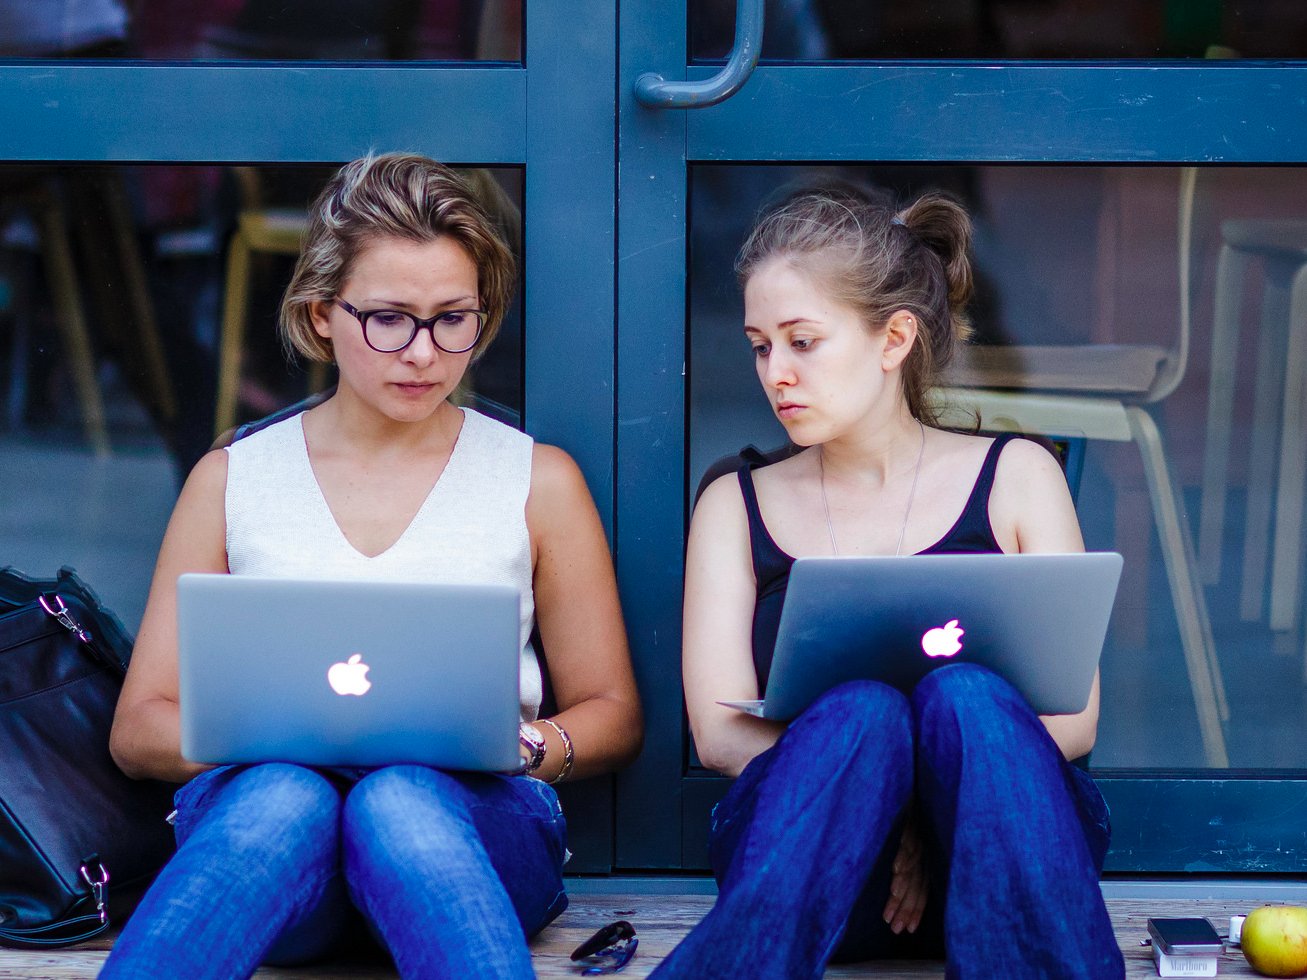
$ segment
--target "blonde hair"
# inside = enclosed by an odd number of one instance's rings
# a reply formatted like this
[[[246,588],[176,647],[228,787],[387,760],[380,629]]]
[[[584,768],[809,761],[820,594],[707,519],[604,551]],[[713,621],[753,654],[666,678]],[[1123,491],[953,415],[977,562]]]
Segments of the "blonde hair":
[[[879,330],[897,310],[908,310],[919,322],[918,338],[904,363],[901,376],[904,393],[911,415],[931,425],[938,422],[926,399],[926,393],[972,331],[965,310],[973,284],[970,260],[971,222],[963,206],[944,194],[927,193],[899,213],[857,188],[843,187],[800,191],[764,213],[741,248],[735,269],[741,288],[769,260],[780,257],[857,312],[870,329]]]
[[[331,343],[314,330],[310,308],[314,302],[330,302],[337,297],[358,255],[378,239],[389,237],[422,243],[447,236],[465,249],[477,269],[479,300],[488,317],[472,356],[478,358],[497,334],[514,292],[517,265],[500,229],[467,179],[446,166],[416,154],[392,153],[366,156],[344,165],[329,181],[311,207],[301,251],[281,305],[279,323],[282,341],[288,352],[319,362],[332,361]]]

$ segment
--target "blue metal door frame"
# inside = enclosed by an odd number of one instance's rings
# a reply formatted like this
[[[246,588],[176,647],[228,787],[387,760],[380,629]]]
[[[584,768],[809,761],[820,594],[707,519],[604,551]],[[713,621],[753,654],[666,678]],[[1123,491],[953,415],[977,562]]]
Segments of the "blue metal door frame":
[[[686,0],[623,0],[619,47],[619,116],[617,562],[651,737],[635,769],[618,783],[617,864],[628,867],[703,867],[709,808],[724,791],[726,781],[691,769],[680,687],[680,598],[686,513],[687,292],[688,167],[697,162],[995,163],[999,162],[1307,164],[1307,66],[1299,63],[1215,62],[1013,63],[907,62],[760,66],[739,92],[715,107],[675,110],[644,107],[634,96],[638,78],[651,71],[667,79],[704,80],[717,69],[686,65]],[[1304,872],[1307,865],[1307,773],[1146,770],[1095,773],[1113,809],[1116,833],[1109,872]]]

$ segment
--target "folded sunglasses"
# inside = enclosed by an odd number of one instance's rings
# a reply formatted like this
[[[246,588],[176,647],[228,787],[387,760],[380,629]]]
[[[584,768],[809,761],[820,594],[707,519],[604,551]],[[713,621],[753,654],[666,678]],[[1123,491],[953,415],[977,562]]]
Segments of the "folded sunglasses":
[[[582,967],[581,975],[588,976],[615,973],[623,969],[635,954],[639,942],[633,926],[627,920],[617,920],[603,927],[573,951],[570,958],[578,967]]]

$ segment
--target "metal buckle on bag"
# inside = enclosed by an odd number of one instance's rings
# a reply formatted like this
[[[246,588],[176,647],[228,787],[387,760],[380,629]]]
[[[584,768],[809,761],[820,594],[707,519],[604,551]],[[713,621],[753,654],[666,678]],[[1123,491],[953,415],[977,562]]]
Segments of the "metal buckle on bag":
[[[91,640],[91,634],[73,618],[64,601],[57,593],[46,593],[38,596],[38,602],[44,610],[60,624],[74,634],[78,640],[88,644]]]
[[[110,879],[108,871],[95,855],[85,859],[79,870],[83,879],[91,889],[92,894],[101,923],[107,923],[108,915],[106,892],[106,887]],[[98,878],[92,879],[90,868],[92,864],[98,871]]]

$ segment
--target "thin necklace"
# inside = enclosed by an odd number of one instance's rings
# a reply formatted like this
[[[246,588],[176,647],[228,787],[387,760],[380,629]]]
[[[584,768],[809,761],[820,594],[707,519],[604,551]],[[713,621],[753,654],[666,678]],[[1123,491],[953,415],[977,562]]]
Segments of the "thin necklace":
[[[923,423],[918,419],[918,424],[921,435],[921,443],[901,529],[894,556],[900,556],[903,542],[908,524],[923,459],[926,439]],[[824,449],[819,449],[820,490],[827,529],[833,554],[839,555],[830,515],[824,477]]]

